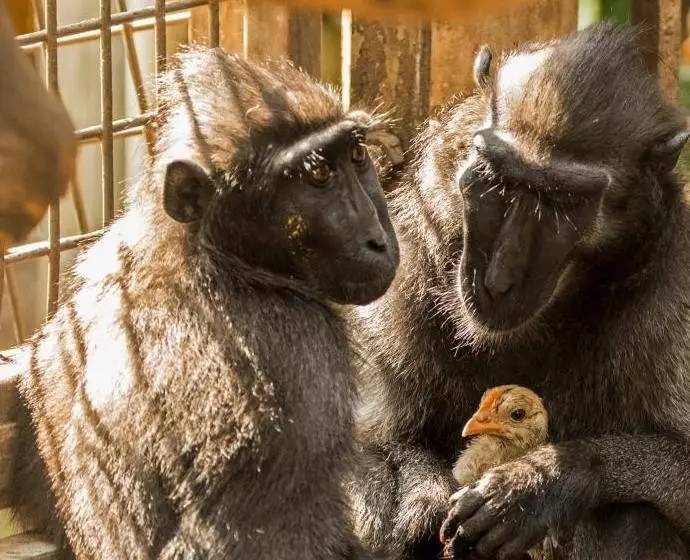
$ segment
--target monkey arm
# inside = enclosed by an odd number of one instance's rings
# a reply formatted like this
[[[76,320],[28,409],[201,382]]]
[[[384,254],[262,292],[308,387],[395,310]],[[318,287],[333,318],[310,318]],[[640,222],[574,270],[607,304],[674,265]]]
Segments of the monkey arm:
[[[548,445],[520,459],[489,471],[477,483],[462,489],[451,498],[452,507],[440,535],[456,555],[461,553],[474,543],[481,554],[500,552],[499,556],[511,557],[525,551],[544,536],[547,531],[566,529],[597,507],[611,503],[648,503],[656,507],[688,538],[690,534],[690,456],[688,444],[662,435],[620,435]]]
[[[690,442],[662,435],[609,436],[583,443],[584,446],[590,446],[598,463],[597,467],[600,491],[599,503],[645,502],[654,506],[668,518],[681,532],[685,539],[690,540]]]
[[[452,478],[450,466],[426,448],[400,442],[386,442],[385,445],[370,444],[365,447],[363,455],[365,464],[360,476],[352,486],[358,532],[370,548],[379,551],[392,549],[400,553],[437,536],[439,528],[448,511],[448,499],[456,486]]]

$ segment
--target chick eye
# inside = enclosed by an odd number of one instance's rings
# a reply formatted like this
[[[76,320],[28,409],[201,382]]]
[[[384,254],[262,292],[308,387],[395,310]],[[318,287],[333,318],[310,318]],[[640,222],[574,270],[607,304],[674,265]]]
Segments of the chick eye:
[[[352,149],[352,154],[351,158],[353,162],[357,165],[362,165],[366,162],[368,153],[365,145],[361,142],[357,142]]]
[[[516,421],[520,421],[524,419],[526,415],[526,413],[524,409],[515,409],[517,410],[513,410],[510,414],[511,419],[515,420]]]
[[[308,175],[309,181],[316,186],[322,187],[327,185],[330,181],[333,175],[333,170],[329,164],[323,160],[319,162],[305,165],[305,170]]]

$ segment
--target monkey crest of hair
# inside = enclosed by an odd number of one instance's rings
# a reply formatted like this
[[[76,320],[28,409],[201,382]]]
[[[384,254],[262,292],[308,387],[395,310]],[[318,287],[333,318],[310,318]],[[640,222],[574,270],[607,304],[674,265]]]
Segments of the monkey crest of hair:
[[[439,528],[459,559],[472,547],[482,557],[517,558],[551,530],[562,529],[561,550],[566,558],[688,558],[690,504],[690,210],[674,166],[688,137],[682,112],[664,100],[636,47],[636,30],[603,23],[554,42],[526,45],[497,59],[484,46],[474,62],[476,93],[453,103],[417,137],[415,160],[392,199],[392,215],[403,250],[397,279],[382,299],[358,312],[355,327],[366,355],[360,435],[366,461],[352,489],[359,533],[375,549],[392,551],[401,558],[430,558],[439,552]],[[512,383],[532,387],[549,406],[550,442],[512,462],[490,470],[449,504],[449,497],[457,488],[449,473],[465,423],[485,387]]]
[[[55,498],[54,507],[77,559],[345,559],[365,557],[355,539],[341,481],[351,467],[355,370],[343,319],[334,303],[368,303],[385,292],[397,265],[397,246],[382,192],[361,138],[375,120],[363,112],[342,113],[336,94],[286,63],[263,67],[217,50],[195,48],[183,54],[161,81],[162,113],[155,156],[140,183],[130,190],[125,211],[77,261],[69,290],[55,315],[33,339],[20,391],[32,421],[23,440],[36,442],[41,461],[27,448],[17,474],[18,499],[32,516],[42,469],[46,473]]]
[[[190,154],[195,154],[194,160],[216,169],[228,170],[259,156],[262,149],[272,142],[277,144],[290,142],[295,138],[337,122],[345,117],[336,90],[318,83],[285,60],[270,62],[265,66],[257,66],[236,55],[229,55],[220,50],[210,51],[202,47],[190,47],[178,57],[176,68],[165,74],[159,82],[159,94],[163,135],[157,146],[157,160],[160,166],[173,159],[190,159]],[[355,112],[354,116],[368,126],[374,121],[365,112]]]

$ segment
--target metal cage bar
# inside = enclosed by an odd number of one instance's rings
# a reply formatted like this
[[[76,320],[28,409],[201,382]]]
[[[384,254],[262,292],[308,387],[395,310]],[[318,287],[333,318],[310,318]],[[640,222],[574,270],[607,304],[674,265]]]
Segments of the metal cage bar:
[[[47,305],[48,317],[56,311],[59,294],[60,254],[60,210],[59,199],[56,198],[50,202],[49,213],[49,271]],[[46,79],[49,89],[59,95],[58,84],[57,22],[57,0],[45,0],[46,46]]]
[[[210,46],[218,46],[220,41],[219,0],[154,0],[154,6],[130,10],[125,0],[117,0],[116,12],[112,14],[112,0],[100,0],[100,17],[61,26],[57,26],[57,0],[32,0],[36,31],[18,36],[17,43],[26,51],[32,52],[40,49],[44,55],[46,81],[49,89],[58,94],[58,47],[97,40],[100,47],[100,94],[101,106],[100,123],[77,130],[75,134],[80,146],[97,142],[101,144],[101,172],[102,220],[104,227],[114,218],[115,210],[113,139],[143,134],[151,155],[154,141],[153,129],[150,125],[156,112],[147,98],[139,57],[133,35],[138,31],[154,29],[156,54],[156,77],[166,69],[166,29],[169,24],[191,24],[190,14],[180,12],[204,5],[208,6],[209,42]],[[47,240],[9,248],[0,258],[0,309],[4,295],[9,306],[13,328],[18,344],[28,334],[19,309],[19,294],[12,268],[17,263],[48,257],[49,266],[47,303],[48,317],[54,313],[59,298],[61,253],[91,242],[102,234],[103,228],[89,233],[79,178],[75,176],[70,182],[70,192],[80,234],[66,237],[60,237],[59,200],[52,201],[49,210],[49,232]],[[126,66],[136,90],[139,115],[113,120],[112,41],[114,36],[122,35],[126,58]]]
[[[118,36],[124,33],[125,27],[129,27],[133,35],[140,31],[153,29],[155,20],[151,17],[141,19],[137,19],[118,24],[113,23],[111,29],[111,36]],[[66,35],[58,37],[58,47],[60,47],[98,40],[100,36],[100,28]],[[188,24],[190,19],[190,12],[180,12],[166,13],[166,23],[168,27],[178,24]],[[35,41],[20,45],[22,50],[31,52],[42,48],[43,44],[41,41]],[[119,14],[113,14],[113,19]]]
[[[218,47],[220,43],[219,13],[219,0],[209,0],[209,44],[213,47]]]
[[[156,79],[165,71],[167,54],[166,49],[166,36],[165,13],[166,0],[155,0],[154,16],[155,18],[155,41],[156,73]]]
[[[133,80],[140,113],[145,114],[149,112],[149,106],[144,85],[143,77],[134,39],[134,33],[131,23],[124,23],[122,35],[130,74]],[[144,132],[149,155],[153,154],[154,135],[150,126],[144,126]],[[121,12],[128,11],[126,0],[118,0],[118,6]]]
[[[101,21],[99,17],[58,27],[55,34],[59,38],[79,34],[84,32],[97,30],[101,28]],[[111,17],[112,25],[117,25],[154,16],[159,8],[153,7],[147,7],[114,14]],[[209,0],[168,0],[167,4],[164,0],[156,0],[157,4],[161,4],[160,11],[172,12],[184,10],[195,7],[208,4]],[[46,30],[41,30],[35,32],[22,35],[16,38],[17,42],[20,46],[24,46],[44,42],[47,38],[47,34]]]
[[[113,220],[115,206],[113,168],[113,123],[112,76],[111,12],[111,0],[100,0],[101,16],[100,53],[101,130],[102,192],[102,224],[104,228]]]

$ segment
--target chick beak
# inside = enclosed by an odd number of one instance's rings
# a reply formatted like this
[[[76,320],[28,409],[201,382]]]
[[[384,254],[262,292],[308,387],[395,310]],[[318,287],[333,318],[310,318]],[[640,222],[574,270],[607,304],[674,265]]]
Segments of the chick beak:
[[[471,417],[469,421],[465,425],[462,432],[462,437],[467,437],[479,435],[485,435],[489,434],[494,435],[502,435],[505,433],[505,429],[502,425],[498,423],[490,416],[484,413],[477,413]]]

